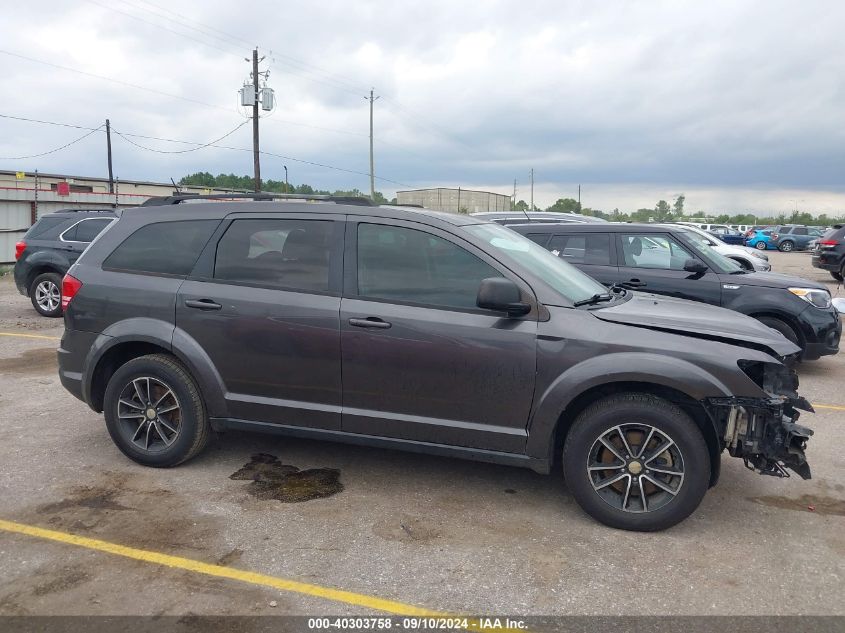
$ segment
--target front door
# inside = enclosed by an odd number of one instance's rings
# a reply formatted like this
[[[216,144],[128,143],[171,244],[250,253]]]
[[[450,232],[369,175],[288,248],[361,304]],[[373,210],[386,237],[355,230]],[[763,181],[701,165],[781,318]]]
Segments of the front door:
[[[536,367],[537,310],[533,292],[519,280],[522,296],[536,307],[526,317],[512,318],[476,308],[476,298],[480,283],[484,278],[507,276],[517,282],[506,270],[478,250],[450,234],[422,224],[374,218],[351,222],[347,226],[344,291],[341,309],[343,394],[343,431],[348,432],[509,452],[524,451],[527,423],[533,396]]]
[[[684,270],[685,261],[696,258],[689,250],[668,233],[627,233],[621,232],[617,234],[619,241],[619,278],[622,283],[645,284],[638,288],[644,292],[649,292],[708,303],[721,306],[721,284],[718,275],[709,269],[704,273],[691,273]]]
[[[226,222],[203,252],[194,275],[183,283],[177,296],[176,327],[195,340],[208,356],[224,382],[229,418],[336,430],[340,428],[341,387],[339,310],[342,261],[343,217],[316,214],[275,216],[242,217]]]

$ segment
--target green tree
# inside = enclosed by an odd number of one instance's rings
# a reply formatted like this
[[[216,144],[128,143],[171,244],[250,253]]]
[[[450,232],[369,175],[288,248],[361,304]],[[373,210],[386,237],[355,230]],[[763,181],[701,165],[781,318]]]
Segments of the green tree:
[[[529,206],[527,202],[523,200],[519,200],[515,205],[515,210],[518,211],[522,212],[526,212],[529,210]]]
[[[674,214],[676,218],[680,218],[684,216],[684,212],[685,194],[680,194],[676,197],[672,206]]]
[[[581,213],[581,206],[579,202],[571,198],[562,198],[557,200],[554,204],[547,208],[546,211],[550,212],[567,213]]]

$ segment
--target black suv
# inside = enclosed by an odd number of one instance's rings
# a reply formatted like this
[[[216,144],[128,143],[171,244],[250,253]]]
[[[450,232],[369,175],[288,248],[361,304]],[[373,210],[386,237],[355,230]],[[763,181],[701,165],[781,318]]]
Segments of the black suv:
[[[607,286],[618,284],[648,292],[717,305],[751,316],[782,333],[785,337],[802,348],[802,360],[811,360],[838,352],[842,326],[837,310],[833,307],[830,293],[824,285],[801,278],[769,272],[752,272],[744,269],[734,261],[714,251],[709,242],[693,231],[678,225],[608,223],[603,225],[522,224],[508,226],[551,251]]]
[[[845,224],[836,224],[818,239],[812,255],[812,266],[829,271],[833,278],[841,282],[845,273]]]
[[[20,293],[30,297],[33,306],[42,316],[59,317],[62,313],[62,303],[61,282],[64,275],[93,239],[113,221],[115,214],[110,210],[61,210],[42,216],[26,233],[21,241],[17,242],[15,252],[16,262],[14,270],[15,283]]]
[[[123,211],[66,275],[65,329],[58,354],[62,385],[105,417],[107,429],[119,449],[135,462],[154,467],[174,466],[198,454],[214,430],[245,429],[422,452],[527,467],[546,474],[560,460],[571,493],[589,514],[608,525],[633,530],[661,530],[688,517],[717,479],[723,449],[761,473],[784,477],[786,467],[809,479],[804,447],[812,431],[796,424],[800,409],[812,409],[796,392],[797,376],[788,366],[800,349],[776,331],[735,312],[683,300],[642,295],[620,288],[611,290],[508,228],[466,216],[406,208],[335,203],[329,198],[299,200],[194,202],[178,197]]]

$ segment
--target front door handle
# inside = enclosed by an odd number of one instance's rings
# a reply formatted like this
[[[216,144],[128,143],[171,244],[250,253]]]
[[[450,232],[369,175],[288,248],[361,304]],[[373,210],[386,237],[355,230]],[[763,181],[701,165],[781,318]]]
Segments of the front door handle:
[[[216,310],[220,310],[223,306],[209,299],[202,299],[200,300],[186,300],[184,303],[186,307],[198,309],[207,311]]]
[[[366,318],[350,318],[348,321],[349,324],[356,327],[386,329],[391,328],[391,323],[384,321],[377,317],[368,317]]]

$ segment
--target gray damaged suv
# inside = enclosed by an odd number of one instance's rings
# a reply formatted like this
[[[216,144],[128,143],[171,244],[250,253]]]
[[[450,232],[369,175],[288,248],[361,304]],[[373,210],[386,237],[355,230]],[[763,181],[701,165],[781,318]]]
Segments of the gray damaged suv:
[[[632,530],[660,530],[687,518],[719,476],[720,453],[726,451],[760,473],[787,477],[787,468],[809,479],[804,447],[812,431],[796,424],[800,409],[813,410],[796,392],[797,379],[789,364],[800,350],[779,333],[748,317],[717,307],[604,286],[506,227],[466,216],[324,199],[200,201],[177,196],[125,211],[89,248],[64,278],[65,331],[58,354],[63,386],[106,418],[106,427],[118,448],[137,463],[159,467],[174,466],[194,456],[206,445],[212,430],[246,429],[519,465],[546,474],[560,460],[569,490],[587,513],[607,525]]]

